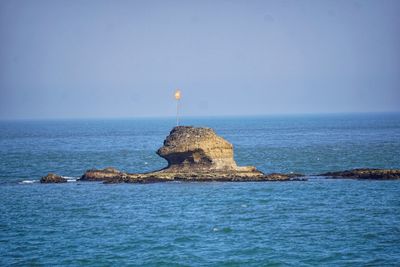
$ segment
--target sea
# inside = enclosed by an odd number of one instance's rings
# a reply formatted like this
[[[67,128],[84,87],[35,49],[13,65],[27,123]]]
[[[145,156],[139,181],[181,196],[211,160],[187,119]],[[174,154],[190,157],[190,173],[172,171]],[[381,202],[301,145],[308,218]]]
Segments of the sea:
[[[183,117],[180,124],[213,128],[220,135],[233,144],[237,163],[241,165],[252,165],[266,173],[304,173],[309,181],[273,182],[176,182],[145,184],[109,184],[76,181],[87,169],[112,167],[132,173],[156,170],[166,166],[166,161],[155,154],[175,124],[175,118],[88,119],[64,120],[0,120],[0,266],[400,266],[400,181],[326,179],[314,175],[325,172],[367,167],[400,169],[400,113],[362,113],[356,114],[284,115],[242,117]],[[67,177],[68,184],[39,184],[39,178],[51,172]]]

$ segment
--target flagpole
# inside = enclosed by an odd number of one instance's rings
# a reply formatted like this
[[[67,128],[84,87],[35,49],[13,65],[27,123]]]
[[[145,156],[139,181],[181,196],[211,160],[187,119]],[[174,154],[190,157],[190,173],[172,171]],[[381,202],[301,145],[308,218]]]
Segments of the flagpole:
[[[176,126],[179,126],[179,99],[177,99],[176,104]]]
[[[179,126],[179,101],[181,97],[181,91],[178,89],[176,89],[174,95],[176,102],[176,126]]]

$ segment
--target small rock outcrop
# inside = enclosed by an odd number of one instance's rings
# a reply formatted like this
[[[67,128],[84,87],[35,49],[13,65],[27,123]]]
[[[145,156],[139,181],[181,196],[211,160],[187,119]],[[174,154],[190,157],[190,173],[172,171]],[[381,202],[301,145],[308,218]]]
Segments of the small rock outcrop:
[[[68,180],[58,175],[51,173],[50,173],[45,176],[44,176],[40,179],[40,183],[66,183],[67,181]]]
[[[116,169],[111,167],[107,167],[107,168],[100,170],[95,169],[87,170],[79,179],[79,180],[84,181],[104,181],[108,179],[116,179],[119,177],[124,175],[125,174]]]
[[[360,169],[356,169],[341,171],[333,172],[329,172],[317,175],[320,176],[325,176],[329,178],[335,178],[360,179],[364,179],[385,180],[389,180],[400,179],[400,170],[392,169],[377,169],[364,168]]]

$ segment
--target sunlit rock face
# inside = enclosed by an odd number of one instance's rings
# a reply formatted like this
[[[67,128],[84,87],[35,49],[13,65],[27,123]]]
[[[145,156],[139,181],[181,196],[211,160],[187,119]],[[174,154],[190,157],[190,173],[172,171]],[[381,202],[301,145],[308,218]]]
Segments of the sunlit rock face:
[[[238,167],[234,159],[233,146],[228,141],[217,135],[212,129],[186,126],[178,126],[173,128],[169,135],[164,142],[164,146],[157,151],[157,154],[167,160],[168,166],[164,171],[175,172],[204,172],[214,171],[219,172],[250,171],[254,171],[255,167]]]

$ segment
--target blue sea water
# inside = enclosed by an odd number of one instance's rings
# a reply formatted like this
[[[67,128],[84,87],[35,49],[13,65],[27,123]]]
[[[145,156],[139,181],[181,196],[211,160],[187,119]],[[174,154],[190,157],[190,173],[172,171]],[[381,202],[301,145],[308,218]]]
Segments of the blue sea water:
[[[155,154],[174,124],[174,119],[159,119],[0,121],[0,265],[64,265],[68,266],[87,265],[101,266],[118,265],[155,266],[357,266],[400,266],[400,181],[365,181],[316,179],[312,177],[306,182],[224,183],[220,182],[200,183],[123,184],[113,185],[77,182],[43,185],[35,182],[50,171],[75,179],[87,169],[111,166],[130,172],[144,172],[164,167],[166,162]],[[235,158],[240,165],[253,165],[265,172],[299,172],[309,175],[330,171],[361,167],[400,168],[400,114],[361,114],[207,118],[182,118],[185,125],[206,126],[214,128],[216,132],[234,144]]]

